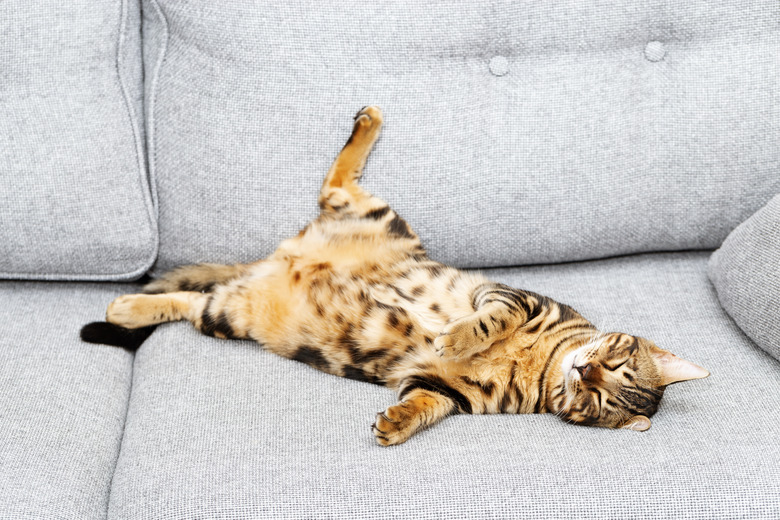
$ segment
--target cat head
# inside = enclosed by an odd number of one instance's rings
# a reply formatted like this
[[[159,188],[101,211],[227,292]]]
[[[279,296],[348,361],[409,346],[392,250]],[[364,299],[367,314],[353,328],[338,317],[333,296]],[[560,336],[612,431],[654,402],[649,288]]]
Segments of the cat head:
[[[608,333],[600,336],[566,355],[561,364],[561,373],[558,388],[552,396],[553,411],[565,420],[579,424],[644,431],[651,426],[649,418],[655,413],[666,386],[673,383],[707,377],[709,372],[658,347],[651,340],[620,333]]]

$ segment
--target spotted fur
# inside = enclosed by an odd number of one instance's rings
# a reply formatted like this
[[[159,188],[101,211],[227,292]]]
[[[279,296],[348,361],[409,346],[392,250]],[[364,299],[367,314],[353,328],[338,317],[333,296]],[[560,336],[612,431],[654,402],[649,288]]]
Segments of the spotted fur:
[[[572,308],[541,295],[492,282],[480,274],[461,271],[429,259],[416,232],[387,203],[363,190],[357,182],[382,125],[382,114],[377,107],[366,107],[356,115],[353,133],[326,175],[318,200],[321,214],[295,237],[285,240],[271,256],[255,263],[229,266],[206,264],[178,268],[146,286],[145,294],[123,295],[110,304],[106,320],[120,328],[134,329],[176,320],[189,320],[207,336],[258,340],[267,350],[331,374],[387,386],[398,391],[399,403],[378,414],[371,430],[381,445],[398,444],[450,414],[553,413],[572,423],[646,430],[668,383],[706,376],[707,372],[660,349],[648,340],[620,333],[603,334]]]

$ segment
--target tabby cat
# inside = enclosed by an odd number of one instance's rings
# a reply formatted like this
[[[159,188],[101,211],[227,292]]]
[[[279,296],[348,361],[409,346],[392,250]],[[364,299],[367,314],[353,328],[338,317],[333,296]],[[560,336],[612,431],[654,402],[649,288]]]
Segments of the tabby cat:
[[[541,295],[492,282],[478,273],[461,271],[429,259],[416,232],[384,202],[356,184],[382,126],[382,112],[372,105],[357,113],[352,134],[326,175],[319,197],[320,215],[293,238],[284,241],[269,258],[254,263],[228,266],[209,264],[181,267],[146,285],[142,293],[120,296],[107,307],[107,322],[89,324],[81,331],[84,340],[136,348],[157,324],[185,319],[205,334],[219,338],[253,339],[270,351],[331,374],[388,386],[396,390],[400,401],[377,415],[372,431],[379,445],[395,445],[451,414],[552,413],[571,423],[646,431],[667,384],[706,377],[709,372],[662,349],[649,340],[627,334],[600,332],[574,309]]]

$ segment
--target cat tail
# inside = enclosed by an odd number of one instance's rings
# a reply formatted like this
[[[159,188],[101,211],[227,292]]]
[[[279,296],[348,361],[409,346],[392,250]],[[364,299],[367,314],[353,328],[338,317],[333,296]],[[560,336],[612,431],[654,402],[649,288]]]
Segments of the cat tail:
[[[102,344],[119,347],[131,352],[135,352],[140,346],[152,333],[158,326],[154,325],[133,329],[127,328],[107,322],[93,322],[83,326],[80,332],[80,336],[82,340],[89,343]]]

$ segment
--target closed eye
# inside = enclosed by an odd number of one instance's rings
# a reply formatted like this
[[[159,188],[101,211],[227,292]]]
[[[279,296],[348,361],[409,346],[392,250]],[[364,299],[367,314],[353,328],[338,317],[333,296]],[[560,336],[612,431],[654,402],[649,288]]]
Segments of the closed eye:
[[[614,371],[626,364],[630,358],[626,358],[625,360],[615,365],[604,364],[604,367],[608,369],[610,371]]]
[[[599,408],[597,416],[598,418],[601,414],[602,408],[603,408],[602,403],[602,395],[601,391],[597,388],[589,389],[589,391],[593,394],[594,394],[596,402],[598,403],[598,408]]]

